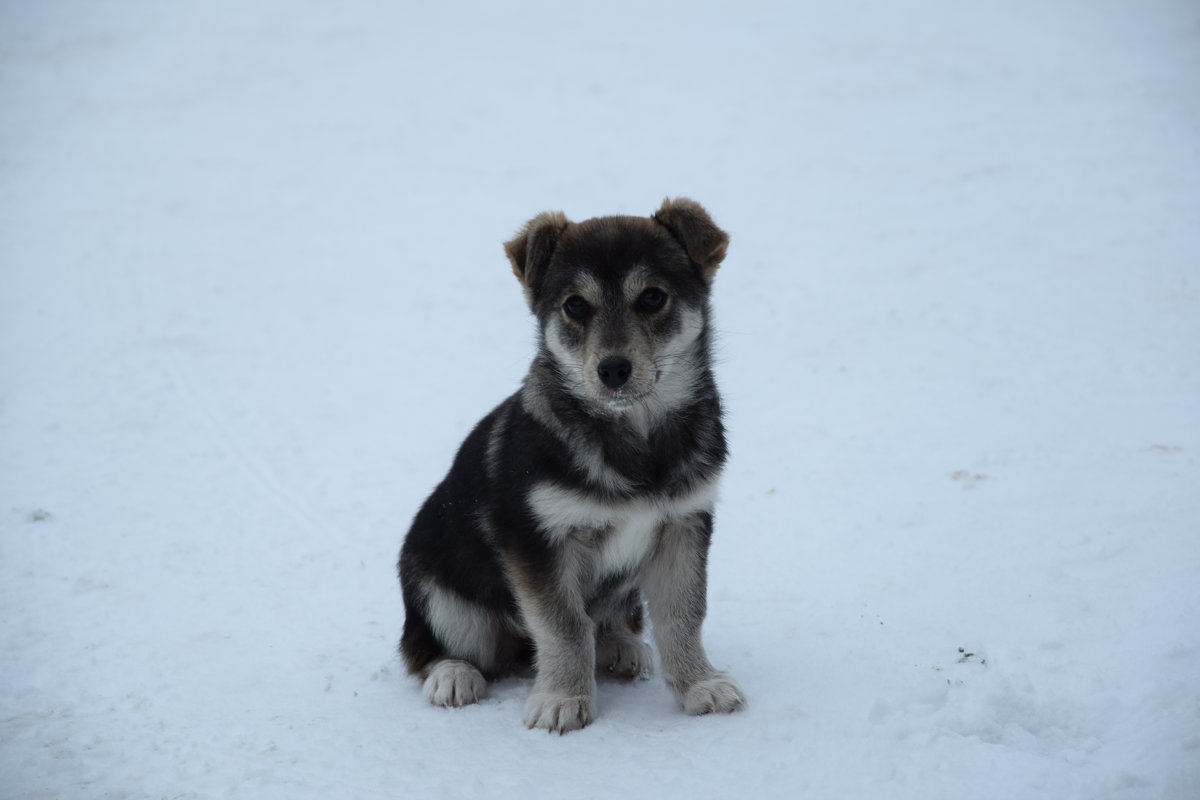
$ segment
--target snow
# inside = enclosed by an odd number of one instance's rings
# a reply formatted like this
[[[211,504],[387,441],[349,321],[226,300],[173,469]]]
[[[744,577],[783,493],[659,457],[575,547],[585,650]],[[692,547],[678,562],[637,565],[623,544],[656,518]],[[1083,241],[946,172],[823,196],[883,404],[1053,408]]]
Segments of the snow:
[[[443,797],[1200,798],[1200,210],[1200,10],[1182,1],[726,3],[176,3],[51,1],[0,6],[0,744],[0,797]],[[718,509],[706,637],[711,657],[745,687],[751,706],[733,717],[686,717],[658,680],[601,684],[597,722],[564,738],[525,730],[519,720],[530,680],[500,681],[481,705],[451,712],[428,707],[393,655],[403,613],[392,565],[409,519],[475,421],[516,386],[531,354],[532,326],[499,244],[537,211],[561,208],[572,218],[652,211],[666,194],[698,198],[734,239],[716,283],[721,365],[733,453]]]

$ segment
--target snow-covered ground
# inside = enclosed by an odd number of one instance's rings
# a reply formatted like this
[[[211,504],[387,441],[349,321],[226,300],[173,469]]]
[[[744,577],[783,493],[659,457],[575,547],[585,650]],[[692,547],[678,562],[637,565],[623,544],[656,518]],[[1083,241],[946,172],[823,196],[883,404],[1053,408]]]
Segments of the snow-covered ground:
[[[681,797],[1195,799],[1200,793],[1200,6],[1180,0],[655,3],[87,2],[2,0],[0,15],[0,795],[6,798]],[[481,706],[450,712],[429,708],[392,654],[403,616],[392,564],[409,519],[474,421],[516,386],[530,356],[534,330],[499,244],[536,211],[559,207],[573,217],[652,211],[666,194],[695,196],[734,237],[715,292],[733,454],[719,507],[706,635],[713,660],[739,677],[751,700],[744,714],[686,718],[658,680],[602,685],[596,724],[564,738],[525,730],[519,722],[528,680],[500,682]]]

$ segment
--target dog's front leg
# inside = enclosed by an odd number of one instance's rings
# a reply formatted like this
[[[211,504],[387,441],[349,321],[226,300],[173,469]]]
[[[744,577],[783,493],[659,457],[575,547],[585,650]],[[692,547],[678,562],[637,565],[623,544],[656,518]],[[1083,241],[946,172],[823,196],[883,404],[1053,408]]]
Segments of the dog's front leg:
[[[562,733],[582,728],[593,721],[596,695],[595,664],[595,625],[586,612],[582,599],[572,586],[572,580],[556,581],[530,575],[531,580],[517,580],[517,600],[535,648],[536,679],[524,710],[524,721],[527,727]]]
[[[738,684],[726,673],[716,670],[707,657],[701,638],[701,629],[706,613],[707,557],[712,530],[712,513],[700,513],[685,519],[666,522],[660,531],[658,544],[645,569],[642,589],[648,603],[654,637],[661,655],[664,678],[689,714],[736,711],[745,705],[745,696]]]

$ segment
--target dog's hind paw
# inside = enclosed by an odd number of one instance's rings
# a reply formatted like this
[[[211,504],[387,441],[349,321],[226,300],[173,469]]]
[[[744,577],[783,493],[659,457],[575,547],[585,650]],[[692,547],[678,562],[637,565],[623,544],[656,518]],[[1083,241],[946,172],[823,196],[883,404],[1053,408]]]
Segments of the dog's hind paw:
[[[633,633],[608,633],[598,639],[596,661],[598,668],[612,675],[626,679],[631,679],[653,671],[653,652],[649,645]]]
[[[700,715],[712,713],[729,713],[745,708],[746,698],[741,688],[728,674],[722,672],[695,683],[686,692],[683,697],[683,704],[686,712],[693,715]]]
[[[476,703],[484,696],[486,689],[486,680],[477,668],[466,661],[455,659],[446,659],[433,666],[424,682],[423,691],[425,699],[433,705],[445,707],[459,707]]]
[[[530,729],[541,728],[551,732],[565,733],[569,731],[581,729],[594,720],[593,698],[585,695],[575,696],[563,696],[552,692],[534,691],[527,700],[524,711],[524,723]]]

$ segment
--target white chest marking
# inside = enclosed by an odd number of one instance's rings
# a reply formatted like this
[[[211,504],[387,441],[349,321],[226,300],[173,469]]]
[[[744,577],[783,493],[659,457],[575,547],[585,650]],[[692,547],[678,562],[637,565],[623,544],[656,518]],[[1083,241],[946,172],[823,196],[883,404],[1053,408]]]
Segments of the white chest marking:
[[[636,566],[645,559],[654,540],[654,533],[663,522],[711,509],[716,493],[716,480],[712,479],[683,496],[672,498],[641,498],[617,501],[601,501],[589,494],[548,481],[534,485],[527,497],[529,506],[539,523],[540,528],[550,541],[560,543],[573,536],[579,536],[598,543],[598,568],[606,573]]]
[[[640,564],[644,559],[654,539],[654,535],[662,519],[659,513],[651,509],[637,509],[620,518],[614,519],[612,523],[613,527],[604,539],[599,554],[599,568],[601,573],[611,573]]]

